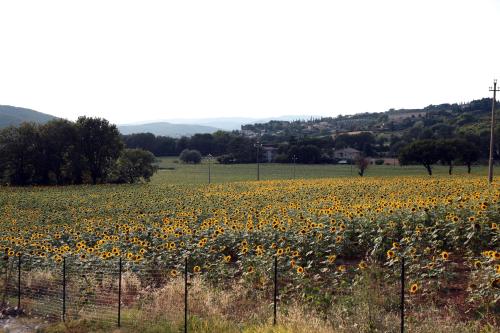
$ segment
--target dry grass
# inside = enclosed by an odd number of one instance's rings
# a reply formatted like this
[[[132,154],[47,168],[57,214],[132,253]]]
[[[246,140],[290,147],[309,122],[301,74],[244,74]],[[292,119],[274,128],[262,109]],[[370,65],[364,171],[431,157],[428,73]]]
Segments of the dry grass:
[[[269,309],[268,300],[265,300],[239,284],[235,284],[230,290],[221,291],[211,286],[199,278],[196,277],[190,280],[189,293],[189,314],[200,317],[217,317],[231,322],[242,323],[254,322],[263,318],[269,314]],[[168,320],[173,321],[177,318],[182,318],[184,306],[184,289],[183,280],[178,278],[152,294],[152,302],[149,308],[151,310],[146,314],[151,318],[157,318],[163,316],[167,316]]]
[[[47,270],[33,270],[23,275],[23,283],[25,283],[25,286],[34,292],[39,292],[39,293],[54,289],[58,281],[56,276],[55,276],[53,271]]]
[[[191,278],[189,289],[189,332],[199,332],[230,333],[234,332],[255,333],[318,333],[399,332],[399,320],[397,286],[383,285],[374,273],[352,287],[349,293],[335,297],[332,302],[323,307],[306,303],[298,295],[295,301],[279,304],[278,325],[272,326],[272,304],[268,295],[245,287],[237,283],[222,290],[197,277]],[[183,328],[184,287],[182,278],[175,279],[157,290],[142,286],[138,278],[132,274],[125,274],[123,278],[123,291],[135,306],[126,306],[123,312],[123,329],[117,330],[115,326],[87,320],[54,325],[43,330],[48,333],[70,332],[74,333],[93,332],[104,332],[127,333],[140,331],[144,333],[165,332],[177,332]],[[498,323],[474,318],[465,318],[458,310],[451,308],[442,308],[427,304],[426,306],[409,304],[406,322],[407,331],[417,333],[453,333],[457,332],[470,333],[492,333],[498,331]],[[131,300],[143,300],[140,306]]]

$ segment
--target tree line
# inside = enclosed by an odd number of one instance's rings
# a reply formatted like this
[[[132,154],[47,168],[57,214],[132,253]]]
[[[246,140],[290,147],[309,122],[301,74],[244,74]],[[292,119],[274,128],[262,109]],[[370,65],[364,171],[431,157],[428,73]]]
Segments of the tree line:
[[[452,131],[445,125],[435,126],[432,131],[424,130],[418,126],[412,130],[397,136],[392,134],[383,136],[368,132],[362,132],[354,134],[340,134],[336,136],[310,137],[305,136],[301,137],[294,136],[284,137],[278,141],[274,138],[262,136],[259,141],[277,148],[273,161],[281,163],[336,163],[338,159],[334,157],[334,150],[350,147],[359,150],[364,157],[400,157],[403,163],[423,163],[418,156],[409,154],[418,148],[422,154],[433,156],[426,165],[431,165],[440,161],[448,165],[459,162],[466,164],[469,168],[475,162],[488,158],[489,146],[489,132],[482,131],[474,132],[459,132]],[[244,136],[238,132],[226,132],[220,131],[213,134],[197,134],[191,137],[172,138],[161,136],[156,136],[150,133],[142,133],[123,136],[123,141],[128,148],[139,148],[149,150],[157,156],[179,156],[183,152],[196,150],[203,156],[210,154],[216,156],[220,163],[256,163],[257,153],[255,146],[257,139]],[[496,128],[496,147],[500,147],[500,127]],[[496,157],[499,149],[495,149]]]
[[[468,169],[468,173],[470,173],[472,164],[478,161],[481,155],[480,151],[477,146],[473,143],[464,139],[435,140],[429,139],[424,140],[418,140],[402,148],[399,155],[399,160],[402,165],[415,164],[422,164],[426,169],[429,175],[432,175],[432,165],[440,162],[448,166],[448,173],[452,175],[453,166],[457,161],[466,165]]]
[[[210,154],[217,157],[219,163],[255,163],[257,158],[257,150],[255,146],[259,139],[247,137],[236,131],[231,132],[219,131],[212,134],[196,134],[190,137],[173,138],[164,136],[156,136],[150,133],[140,133],[123,136],[123,141],[128,148],[139,148],[151,151],[156,156],[180,156],[183,151],[198,151],[203,156]],[[336,141],[329,137],[321,137],[317,138],[309,137],[298,138],[292,135],[282,142],[276,143],[262,138],[262,142],[275,146],[278,150],[274,162],[291,163],[295,159],[299,163],[333,163],[332,148],[343,148],[350,146],[366,150],[368,156],[371,152],[372,135],[368,133],[368,137],[364,134],[342,137]]]
[[[133,183],[141,180],[148,181],[156,170],[155,157],[151,152],[140,149],[126,149],[116,126],[101,118],[80,117],[76,122],[59,119],[50,121],[46,124],[24,123],[17,127],[9,127],[0,131],[0,183],[14,185],[61,185],[90,183],[94,184],[111,182],[116,183]]]
[[[141,133],[122,136],[125,145],[129,148],[138,148],[151,151],[156,156],[179,156],[185,150],[197,150],[204,156],[211,154],[218,157],[222,162],[229,161],[236,163],[251,163],[256,161],[256,151],[254,147],[256,140],[242,136],[234,132],[229,132],[219,131],[212,134],[196,134],[190,137],[173,138],[164,136],[156,136],[150,133]]]

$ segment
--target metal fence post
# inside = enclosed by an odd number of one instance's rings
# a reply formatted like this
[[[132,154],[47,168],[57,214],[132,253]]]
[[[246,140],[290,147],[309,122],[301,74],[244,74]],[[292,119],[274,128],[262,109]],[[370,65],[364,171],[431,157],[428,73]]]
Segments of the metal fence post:
[[[400,329],[400,333],[404,333],[404,318],[405,314],[404,311],[405,291],[405,260],[404,256],[402,256],[401,267],[401,290],[400,311],[401,320]]]
[[[3,306],[6,304],[6,300],[7,296],[10,271],[9,266],[10,265],[9,258],[10,257],[6,256],[2,259],[6,261],[5,271],[5,275],[4,280],[5,278],[3,294],[2,295],[2,299],[0,305]]]
[[[63,286],[62,297],[62,319],[64,323],[66,316],[66,257],[63,257],[63,283],[62,288]]]
[[[278,273],[277,256],[275,256],[274,261],[274,290],[273,301],[274,305],[273,312],[273,325],[276,325],[277,321],[277,307],[278,287],[278,283],[277,279]]]
[[[122,281],[121,283],[122,277],[122,259],[120,256],[119,261],[119,272],[118,291],[118,313],[117,324],[119,328],[121,325],[121,287]]]
[[[185,257],[185,261],[184,280],[184,332],[187,333],[188,329],[187,327],[188,325],[187,321],[188,319],[188,283],[187,285],[188,277],[188,259],[189,258]]]
[[[21,299],[21,255],[19,255],[18,260],[18,297],[17,308],[18,310],[22,307],[20,307]]]

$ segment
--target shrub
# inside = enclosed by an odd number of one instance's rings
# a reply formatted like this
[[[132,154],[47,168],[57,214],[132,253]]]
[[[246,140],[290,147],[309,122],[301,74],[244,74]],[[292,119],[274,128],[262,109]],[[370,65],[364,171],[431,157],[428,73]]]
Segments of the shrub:
[[[153,174],[157,171],[158,167],[154,164],[156,160],[154,156],[151,152],[140,149],[124,149],[121,154],[116,163],[114,173],[114,181],[118,183],[134,183],[141,180],[149,181]]]
[[[184,149],[181,153],[179,157],[180,160],[185,163],[189,163],[198,164],[200,163],[202,158],[201,154],[198,150],[194,150]]]

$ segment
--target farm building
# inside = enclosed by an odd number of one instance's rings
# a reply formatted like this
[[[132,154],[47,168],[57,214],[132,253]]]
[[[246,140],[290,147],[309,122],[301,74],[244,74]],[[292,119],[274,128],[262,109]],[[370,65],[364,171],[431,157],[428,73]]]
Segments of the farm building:
[[[346,148],[344,149],[339,149],[334,151],[334,156],[335,158],[352,160],[358,158],[361,154],[362,153],[358,150],[353,148]]]

